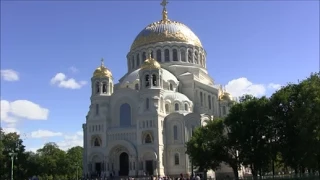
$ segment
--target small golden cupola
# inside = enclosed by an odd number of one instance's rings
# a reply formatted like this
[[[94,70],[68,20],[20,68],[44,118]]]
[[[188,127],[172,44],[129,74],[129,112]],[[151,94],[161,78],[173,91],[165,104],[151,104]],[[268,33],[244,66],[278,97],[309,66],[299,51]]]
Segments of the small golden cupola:
[[[149,57],[145,60],[141,66],[141,69],[147,69],[145,70],[150,69],[148,70],[157,69],[161,69],[161,65],[153,58],[152,59],[151,53],[149,53]]]
[[[227,92],[223,92],[223,93],[220,97],[221,100],[229,101],[233,101],[233,98],[230,93]]]
[[[112,74],[110,70],[106,67],[105,67],[104,63],[104,59],[102,57],[101,61],[101,65],[97,68],[96,69],[93,74],[94,79],[95,78],[99,78],[103,77],[112,78]]]
[[[233,98],[230,93],[227,92],[225,87],[223,88],[221,87],[219,95],[219,99],[225,101],[233,101]]]

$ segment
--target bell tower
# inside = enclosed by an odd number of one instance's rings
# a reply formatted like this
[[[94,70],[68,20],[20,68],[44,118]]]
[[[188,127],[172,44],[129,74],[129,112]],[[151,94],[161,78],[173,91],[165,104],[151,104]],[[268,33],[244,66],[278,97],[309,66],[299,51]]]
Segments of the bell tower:
[[[152,59],[151,53],[149,53],[149,57],[144,61],[141,67],[141,69],[139,73],[140,80],[140,84],[141,90],[146,89],[157,89],[162,87],[161,74],[161,67],[159,63],[153,58]]]
[[[92,87],[92,97],[95,96],[108,96],[112,95],[114,86],[113,81],[112,73],[111,72],[104,64],[104,60],[102,57],[101,61],[101,65],[94,71],[93,76],[91,79]]]

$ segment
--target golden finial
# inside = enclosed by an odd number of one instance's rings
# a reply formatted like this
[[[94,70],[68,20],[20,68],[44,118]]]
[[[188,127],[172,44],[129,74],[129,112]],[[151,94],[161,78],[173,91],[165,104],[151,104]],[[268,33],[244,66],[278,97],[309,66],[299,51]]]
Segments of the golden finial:
[[[101,58],[101,63],[99,67],[97,67],[93,74],[93,77],[107,77],[112,78],[112,74],[110,70],[106,67],[105,68],[104,62],[104,58]]]
[[[162,0],[161,4],[159,5],[163,6],[162,17],[162,21],[166,22],[167,20],[168,22],[168,17],[167,13],[166,6],[168,3],[168,1],[166,0]]]

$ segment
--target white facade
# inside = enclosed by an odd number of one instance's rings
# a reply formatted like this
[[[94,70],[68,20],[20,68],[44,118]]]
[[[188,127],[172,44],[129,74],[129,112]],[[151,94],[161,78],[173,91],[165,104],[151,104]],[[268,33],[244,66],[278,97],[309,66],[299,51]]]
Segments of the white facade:
[[[185,143],[189,140],[195,128],[205,124],[205,122],[215,117],[226,116],[232,102],[229,94],[224,92],[221,85],[215,85],[213,80],[209,75],[206,69],[206,53],[194,34],[190,34],[191,29],[180,23],[164,19],[145,27],[137,37],[127,56],[128,72],[115,85],[110,71],[102,65],[96,70],[92,80],[92,88],[91,103],[85,124],[83,124],[84,142],[83,168],[85,174],[104,173],[108,175],[111,173],[115,176],[161,175],[191,174],[191,164],[186,153]],[[147,56],[148,52],[159,62],[162,68],[140,68]],[[185,35],[183,38],[179,36],[168,38],[167,32],[174,34],[176,30]],[[232,174],[231,169],[224,167],[218,172]],[[157,38],[149,37],[149,30],[158,33]]]

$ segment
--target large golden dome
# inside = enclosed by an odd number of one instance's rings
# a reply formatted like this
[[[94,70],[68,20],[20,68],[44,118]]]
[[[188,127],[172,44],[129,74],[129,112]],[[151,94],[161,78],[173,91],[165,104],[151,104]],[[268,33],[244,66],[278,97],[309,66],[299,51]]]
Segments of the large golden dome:
[[[185,43],[197,46],[202,47],[201,41],[199,39],[187,26],[182,23],[168,20],[166,21],[160,20],[162,21],[155,22],[149,25],[142,30],[135,39],[132,45],[131,46],[131,50],[141,46],[153,43],[162,42],[172,41],[172,42],[176,41],[177,42],[185,42]]]
[[[166,7],[165,7],[168,2],[164,1],[160,4],[164,6],[162,14],[163,17],[162,20],[153,23],[144,28],[137,36],[131,46],[131,50],[144,45],[160,42],[182,42],[193,45],[197,46],[202,47],[201,41],[199,39],[192,31],[192,30],[182,23],[174,21],[172,21],[168,19]]]
[[[149,55],[149,58],[145,60],[141,66],[141,69],[151,69],[149,70],[154,69],[160,69],[161,67],[161,66],[155,59],[151,57],[151,52]]]
[[[93,74],[93,77],[99,77],[97,78],[103,77],[112,78],[112,74],[110,70],[104,66],[104,62],[103,61],[105,60],[101,59],[101,65],[97,68],[96,69]]]

